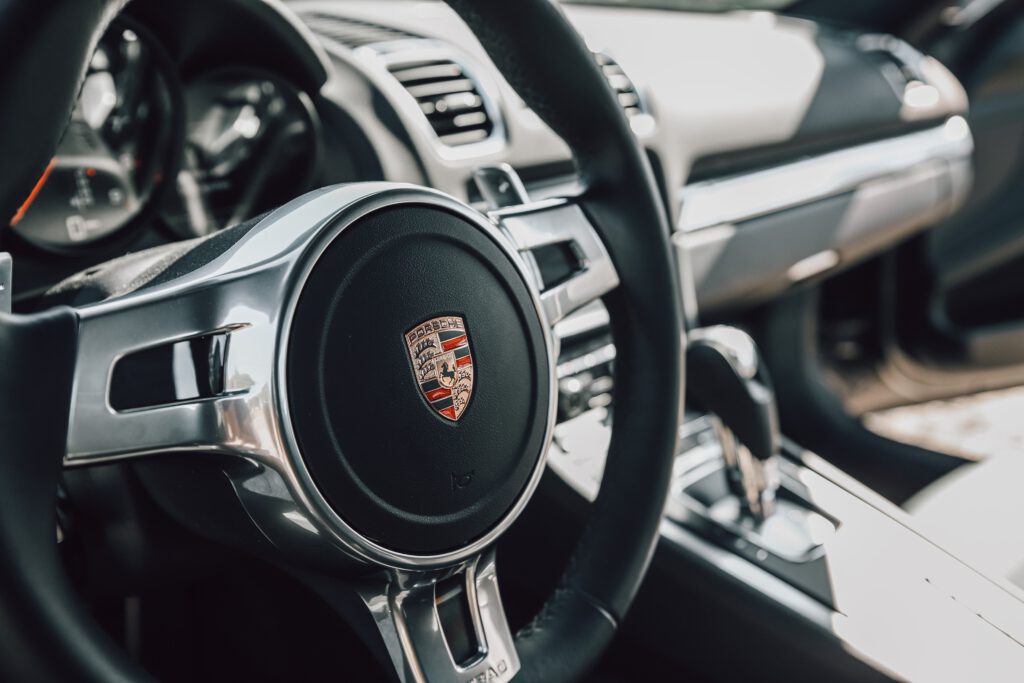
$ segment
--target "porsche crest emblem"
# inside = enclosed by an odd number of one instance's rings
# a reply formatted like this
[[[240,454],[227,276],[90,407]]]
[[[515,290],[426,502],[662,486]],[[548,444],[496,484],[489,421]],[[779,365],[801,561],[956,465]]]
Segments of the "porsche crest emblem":
[[[474,370],[468,335],[464,320],[457,316],[440,316],[420,323],[405,334],[405,340],[420,390],[432,409],[448,420],[457,421],[464,413],[471,397],[474,384]]]

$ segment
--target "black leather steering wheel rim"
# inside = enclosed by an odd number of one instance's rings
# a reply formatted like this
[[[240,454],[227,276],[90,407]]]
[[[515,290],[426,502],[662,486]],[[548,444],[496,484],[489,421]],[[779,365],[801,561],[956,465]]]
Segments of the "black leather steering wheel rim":
[[[571,146],[586,189],[581,202],[611,253],[623,284],[606,298],[617,352],[616,397],[629,397],[628,408],[617,411],[603,485],[577,549],[557,589],[537,617],[515,640],[524,666],[516,680],[572,680],[590,668],[614,634],[640,584],[654,550],[670,478],[681,407],[683,341],[677,278],[670,255],[668,220],[650,166],[585,44],[555,5],[547,0],[448,0],[480,40],[499,69],[527,103]],[[0,573],[0,621],[5,643],[20,643],[18,656],[3,655],[2,669],[13,679],[142,680],[146,678],[95,627],[61,575],[54,537],[53,495],[63,453],[75,347],[75,313],[65,308],[34,317],[3,316],[0,326],[2,356],[19,360],[0,370],[1,491],[9,506],[0,523],[0,552],[10,559]],[[34,75],[7,75],[0,84],[4,102],[21,102],[29,113],[0,119],[0,141],[18,138],[19,159],[7,162],[0,178],[0,210],[12,210],[53,149],[74,103],[88,55],[123,2],[63,0],[41,11],[29,0],[16,0],[0,14],[0,36],[26,48],[21,63],[43,59]],[[49,77],[51,95],[35,97],[31,83]]]

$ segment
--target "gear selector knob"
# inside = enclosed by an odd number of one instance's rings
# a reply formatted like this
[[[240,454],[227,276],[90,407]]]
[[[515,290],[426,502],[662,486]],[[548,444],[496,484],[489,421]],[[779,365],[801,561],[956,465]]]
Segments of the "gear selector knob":
[[[781,440],[774,392],[755,343],[749,335],[736,327],[714,326],[695,330],[690,334],[687,355],[687,403],[714,414],[722,424],[719,432],[730,490],[742,501],[744,511],[756,519],[763,519],[773,511],[778,479],[775,457],[779,450]]]

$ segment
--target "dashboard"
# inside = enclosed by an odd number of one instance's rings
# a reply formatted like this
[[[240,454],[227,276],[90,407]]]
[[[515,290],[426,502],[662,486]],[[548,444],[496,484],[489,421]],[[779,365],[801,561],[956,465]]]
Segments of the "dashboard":
[[[92,60],[78,106],[49,167],[6,231],[8,249],[16,256],[15,307],[33,308],[64,278],[112,258],[177,241],[199,238],[259,215],[310,189],[333,183],[381,179],[427,185],[482,207],[485,203],[472,178],[481,166],[508,163],[518,171],[532,200],[578,192],[579,180],[566,146],[510,88],[466,27],[443,3],[400,0],[231,0],[178,2],[173,10],[151,0],[136,0],[108,32]],[[852,32],[763,12],[704,14],[573,4],[564,10],[586,40],[652,163],[677,228],[673,240],[690,276],[682,283],[691,321],[724,318],[775,296],[793,285],[852,266],[950,214],[961,204],[971,181],[971,134],[963,117],[968,104],[962,87],[940,63],[891,36]],[[602,326],[602,312],[592,309],[566,324],[565,335],[586,336]]]

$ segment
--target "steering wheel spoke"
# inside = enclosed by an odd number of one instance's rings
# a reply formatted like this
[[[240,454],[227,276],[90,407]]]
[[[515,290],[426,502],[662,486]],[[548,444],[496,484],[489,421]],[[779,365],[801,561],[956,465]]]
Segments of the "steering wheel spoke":
[[[506,233],[535,271],[542,304],[548,323],[554,325],[571,313],[596,300],[619,286],[619,277],[608,251],[590,220],[579,204],[567,199],[556,199],[511,207],[491,212],[490,216]]]
[[[461,683],[510,679],[519,671],[520,663],[499,593],[494,550],[490,549],[467,562],[455,573],[430,573],[393,570],[382,581],[362,586],[358,591],[380,633],[399,679],[403,683]]]
[[[261,460],[280,457],[275,414],[270,396],[276,330],[274,298],[269,295],[278,274],[273,266],[239,273],[215,285],[190,278],[174,286],[158,287],[80,309],[78,356],[65,466],[79,466],[176,452],[232,454]]]

